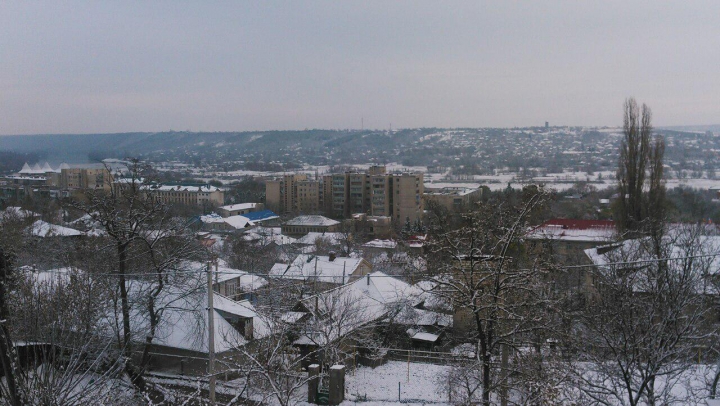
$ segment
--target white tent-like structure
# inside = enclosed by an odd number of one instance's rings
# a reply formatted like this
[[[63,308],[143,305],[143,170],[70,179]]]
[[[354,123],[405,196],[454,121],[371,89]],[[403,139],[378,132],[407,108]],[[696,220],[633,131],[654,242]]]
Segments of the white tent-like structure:
[[[48,173],[59,173],[63,168],[68,170],[69,166],[63,162],[58,169],[53,169],[47,161],[42,167],[37,163],[31,166],[26,162],[18,173],[20,175],[42,175]]]

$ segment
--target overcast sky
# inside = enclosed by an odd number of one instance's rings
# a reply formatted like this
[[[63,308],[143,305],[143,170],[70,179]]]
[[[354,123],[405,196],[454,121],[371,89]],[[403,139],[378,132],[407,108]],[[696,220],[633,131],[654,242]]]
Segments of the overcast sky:
[[[247,2],[166,1],[0,2],[0,134],[75,133],[178,130],[213,131],[323,128],[360,128],[362,117],[366,128],[527,126],[532,125],[621,125],[623,99],[631,95],[653,108],[655,126],[720,123],[720,1],[635,2],[621,1],[494,1],[298,1],[276,2],[266,0]]]

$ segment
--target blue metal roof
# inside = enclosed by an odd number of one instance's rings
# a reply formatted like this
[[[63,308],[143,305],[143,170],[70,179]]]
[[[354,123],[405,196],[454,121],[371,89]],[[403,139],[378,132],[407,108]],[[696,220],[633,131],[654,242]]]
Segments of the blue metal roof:
[[[270,210],[261,210],[263,211],[251,212],[241,215],[245,217],[251,221],[256,222],[254,221],[258,221],[269,220],[267,219],[278,217],[278,215]]]

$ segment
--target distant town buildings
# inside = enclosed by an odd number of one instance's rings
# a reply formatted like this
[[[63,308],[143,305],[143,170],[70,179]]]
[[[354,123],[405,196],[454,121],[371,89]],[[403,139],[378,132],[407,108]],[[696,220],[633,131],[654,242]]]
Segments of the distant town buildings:
[[[192,186],[174,185],[149,186],[147,190],[165,203],[188,205],[209,206],[221,206],[224,202],[224,191],[220,188],[208,185]]]
[[[79,164],[69,165],[65,163],[54,169],[46,162],[42,167],[38,164],[31,166],[26,163],[18,173],[4,177],[0,186],[0,197],[21,199],[27,196],[44,195],[51,197],[67,196],[74,191],[81,190],[93,190],[97,189],[110,190],[112,183],[111,171],[103,164]]]
[[[90,164],[70,164],[64,163],[54,170],[47,162],[42,167],[38,164],[31,166],[26,163],[18,173],[4,177],[0,179],[0,198],[11,199],[21,199],[28,196],[43,195],[47,197],[66,197],[89,190],[99,190],[110,191],[114,185],[123,184],[126,179],[116,176],[125,172],[126,168],[126,162],[113,160],[109,162]],[[143,186],[144,190],[152,193],[165,203],[204,206],[222,206],[224,202],[224,189],[208,185],[171,185],[153,184]],[[262,210],[263,204],[257,204],[251,208],[246,208],[245,213]]]
[[[266,182],[266,203],[269,208],[280,213],[297,213],[310,214],[319,213],[338,218],[349,218],[354,214],[360,213],[375,216],[389,217],[398,222],[415,221],[421,217],[423,210],[422,196],[424,192],[423,173],[387,173],[385,166],[371,166],[367,171],[338,173],[325,175],[320,178],[310,179],[307,174],[291,174]]]

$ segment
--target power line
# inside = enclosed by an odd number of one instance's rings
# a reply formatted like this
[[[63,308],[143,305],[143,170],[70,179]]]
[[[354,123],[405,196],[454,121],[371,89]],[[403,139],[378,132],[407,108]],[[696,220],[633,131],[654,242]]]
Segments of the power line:
[[[711,258],[720,256],[720,253],[694,255],[679,257],[668,257],[627,261],[610,262],[599,264],[565,265],[554,267],[552,269],[561,270],[584,268],[597,268],[624,265],[642,264],[704,258]],[[266,277],[272,279],[304,280],[308,279],[325,278],[331,278],[336,279],[342,277],[339,275],[306,275],[302,274],[294,275],[281,275],[265,273],[253,273],[240,270],[224,271],[218,270],[216,274],[237,275],[238,277],[249,276]],[[201,269],[190,269],[186,270],[174,269],[168,269],[161,272],[156,272],[152,271],[137,273],[124,273],[123,276],[150,276],[188,274],[201,274],[207,271],[205,267]],[[419,273],[393,274],[388,274],[376,275],[370,274],[372,278],[405,278],[419,276],[438,276],[442,273],[417,272]],[[102,273],[86,272],[82,271],[89,276],[121,276],[119,272]],[[63,274],[68,274],[68,272],[60,269],[38,270],[33,269],[34,272],[45,272]],[[533,268],[519,268],[515,271],[528,271],[533,270]],[[82,269],[75,267],[66,267],[80,271]],[[356,276],[357,278],[366,277],[367,274]]]

